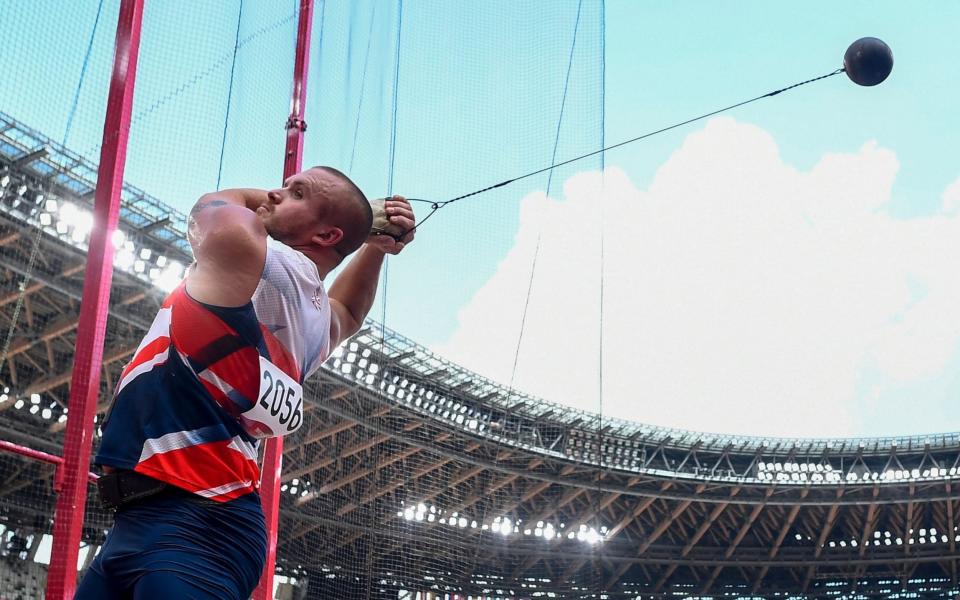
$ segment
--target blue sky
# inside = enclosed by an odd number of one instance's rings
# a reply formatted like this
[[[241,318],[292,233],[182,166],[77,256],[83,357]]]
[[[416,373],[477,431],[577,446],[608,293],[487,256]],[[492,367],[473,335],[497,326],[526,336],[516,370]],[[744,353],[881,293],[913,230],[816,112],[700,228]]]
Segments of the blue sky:
[[[858,88],[842,75],[730,112],[730,120],[696,124],[609,152],[602,159],[614,173],[590,189],[564,188],[576,175],[600,169],[599,156],[451,206],[434,216],[405,254],[390,261],[386,291],[373,315],[394,329],[475,369],[547,397],[622,417],[680,427],[789,435],[877,435],[958,429],[960,421],[950,409],[959,391],[960,354],[950,304],[954,291],[944,273],[952,220],[930,221],[942,213],[945,194],[960,172],[952,150],[960,125],[954,105],[960,86],[951,48],[960,4],[925,2],[923,11],[901,2],[606,2],[606,53],[601,54],[601,4],[576,0],[474,3],[407,0],[403,5],[398,88],[394,90],[398,6],[387,1],[317,3],[309,91],[306,162],[347,169],[372,197],[394,192],[442,201],[560,160],[836,69],[849,42],[866,35],[881,37],[894,49],[895,67],[889,80],[876,88]],[[296,2],[243,3],[236,65],[231,71],[239,2],[148,2],[126,179],[185,212],[197,196],[216,187],[228,97],[230,102],[220,186],[272,186],[278,182],[292,66]],[[751,271],[786,289],[771,297],[736,295],[740,263],[716,263],[731,274],[697,333],[681,328],[708,309],[694,297],[682,306],[674,332],[686,340],[667,353],[668,327],[623,315],[642,305],[652,315],[704,281],[693,258],[671,279],[636,279],[636,273],[671,269],[671,258],[761,242],[751,220],[775,202],[757,204],[737,178],[761,179],[767,171],[782,175],[760,191],[783,201],[779,186],[792,181],[840,212],[817,212],[821,224],[842,217],[851,198],[866,197],[864,213],[839,232],[800,242],[806,256],[828,247],[836,254],[796,267],[805,279],[776,279],[777,265],[803,260],[784,249],[770,248],[772,265]],[[99,2],[72,2],[0,0],[7,43],[0,57],[0,109],[57,140],[63,140]],[[95,159],[105,102],[118,0],[105,0],[66,145]],[[783,349],[750,334],[752,326],[789,321],[810,332],[835,316],[837,336],[864,338],[860,345],[844,345],[826,336]],[[599,370],[600,313],[582,308],[599,296],[599,228],[588,228],[606,204],[604,287],[611,299],[602,316],[631,335],[603,332],[604,369]],[[653,247],[654,231],[620,245],[617,231],[640,231],[660,217],[678,223],[671,242]],[[723,362],[741,346],[730,331],[710,328],[716,321],[735,324],[750,349],[740,367]],[[733,157],[707,190],[681,185]],[[839,289],[843,310],[819,313],[804,310]],[[914,262],[875,271],[857,266],[861,256],[889,262],[905,256]],[[718,224],[716,243],[690,238],[708,216]],[[791,414],[775,401],[778,381],[798,392],[781,403],[808,406]],[[916,282],[914,303],[901,308],[897,295],[907,279]],[[860,323],[850,305],[891,308]],[[785,217],[772,228],[787,240],[800,226]],[[523,305],[536,314],[518,342]],[[926,322],[910,311],[931,293]],[[644,364],[608,358],[635,355],[663,372],[647,373]],[[810,363],[807,356],[842,351],[844,358]],[[388,178],[396,96],[393,180]],[[793,364],[809,388],[788,379]],[[889,253],[864,253],[871,239]],[[804,339],[785,325],[783,338]],[[680,193],[704,194],[700,205]],[[915,328],[892,330],[896,318]],[[549,185],[551,201],[535,196]],[[921,250],[897,252],[896,242]],[[477,328],[487,318],[498,327]]]

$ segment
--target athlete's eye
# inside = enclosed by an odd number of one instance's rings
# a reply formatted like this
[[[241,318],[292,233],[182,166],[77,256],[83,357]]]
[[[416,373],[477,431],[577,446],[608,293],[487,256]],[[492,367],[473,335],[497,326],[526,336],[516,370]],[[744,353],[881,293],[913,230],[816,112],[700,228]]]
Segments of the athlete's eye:
[[[296,188],[294,191],[295,196],[299,199],[302,199],[303,196],[302,191],[300,188]]]

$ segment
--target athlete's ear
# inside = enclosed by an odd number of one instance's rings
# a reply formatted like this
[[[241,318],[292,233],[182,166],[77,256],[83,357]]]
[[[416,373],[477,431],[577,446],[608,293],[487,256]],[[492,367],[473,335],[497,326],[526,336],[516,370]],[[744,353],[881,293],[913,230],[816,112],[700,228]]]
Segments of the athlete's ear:
[[[331,247],[336,245],[343,239],[344,235],[342,229],[335,227],[324,227],[321,231],[313,235],[311,241],[316,245],[323,247]]]

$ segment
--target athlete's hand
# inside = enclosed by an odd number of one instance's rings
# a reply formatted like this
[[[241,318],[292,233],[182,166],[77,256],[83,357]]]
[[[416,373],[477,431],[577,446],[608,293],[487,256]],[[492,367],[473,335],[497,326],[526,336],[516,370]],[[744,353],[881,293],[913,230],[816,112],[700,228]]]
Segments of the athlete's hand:
[[[386,234],[371,235],[366,242],[384,252],[395,255],[400,253],[406,245],[413,241],[415,234],[415,228],[416,222],[413,210],[409,202],[403,196],[395,195],[390,198],[386,199],[384,209],[391,225],[403,232],[398,239]]]

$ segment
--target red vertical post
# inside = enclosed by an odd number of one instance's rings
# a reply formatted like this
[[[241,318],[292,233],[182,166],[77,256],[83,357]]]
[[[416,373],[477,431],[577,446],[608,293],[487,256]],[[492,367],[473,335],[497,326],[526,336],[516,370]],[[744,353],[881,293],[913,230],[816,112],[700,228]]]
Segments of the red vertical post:
[[[112,277],[114,250],[111,239],[117,227],[141,30],[143,0],[122,0],[119,12],[113,68],[107,104],[95,196],[94,223],[89,244],[69,399],[70,417],[67,422],[64,445],[63,482],[57,498],[53,531],[53,544],[46,591],[47,600],[67,600],[73,596],[76,584],[78,554],[86,504],[89,464],[93,438],[95,409],[98,403],[104,341]]]
[[[290,114],[286,124],[286,144],[283,171],[283,180],[301,171],[302,164],[303,140],[306,125],[304,118],[304,109],[306,100],[310,45],[313,16],[313,0],[301,0],[300,4]],[[266,440],[260,490],[267,531],[267,554],[264,570],[259,584],[253,595],[253,600],[270,600],[272,597],[276,555],[283,446],[283,439],[278,437]]]

